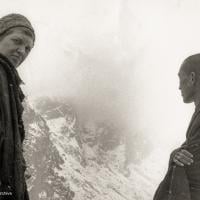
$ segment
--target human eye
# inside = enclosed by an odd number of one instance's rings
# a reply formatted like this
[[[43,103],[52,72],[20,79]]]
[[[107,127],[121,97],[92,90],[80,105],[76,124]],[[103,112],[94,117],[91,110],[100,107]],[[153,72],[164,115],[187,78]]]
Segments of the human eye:
[[[25,50],[27,53],[30,52],[31,48],[30,46],[26,46],[25,49]]]
[[[16,44],[21,44],[21,39],[19,38],[12,38],[12,41]]]

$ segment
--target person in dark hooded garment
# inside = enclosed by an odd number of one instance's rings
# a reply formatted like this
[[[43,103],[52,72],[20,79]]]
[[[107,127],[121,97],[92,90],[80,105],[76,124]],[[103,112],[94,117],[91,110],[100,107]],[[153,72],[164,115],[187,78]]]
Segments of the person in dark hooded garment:
[[[194,54],[196,55],[189,56],[182,64],[178,74],[180,82],[179,86],[183,99],[184,103],[189,103],[193,102],[195,105],[195,111],[190,122],[188,129],[186,133],[186,139],[184,143],[180,147],[176,149],[171,153],[168,170],[166,175],[163,180],[158,187],[154,196],[154,200],[200,200],[200,54]]]
[[[17,69],[26,58],[34,46],[35,36],[34,30],[29,20],[21,14],[10,14],[0,18],[0,200],[29,200],[29,197],[25,177],[26,164],[23,155],[23,143],[25,136],[23,121],[22,119],[23,107],[22,103],[24,99],[24,95],[19,85],[23,83],[18,74]]]

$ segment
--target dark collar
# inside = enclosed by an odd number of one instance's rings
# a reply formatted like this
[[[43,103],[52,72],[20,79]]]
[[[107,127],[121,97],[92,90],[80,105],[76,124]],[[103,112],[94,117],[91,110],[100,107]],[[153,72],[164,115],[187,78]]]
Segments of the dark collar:
[[[18,85],[23,84],[25,83],[21,80],[21,79],[16,69],[12,63],[11,63],[9,59],[0,53],[0,62],[6,64],[11,72],[13,73]]]
[[[196,112],[200,111],[200,102],[195,108],[195,112]]]

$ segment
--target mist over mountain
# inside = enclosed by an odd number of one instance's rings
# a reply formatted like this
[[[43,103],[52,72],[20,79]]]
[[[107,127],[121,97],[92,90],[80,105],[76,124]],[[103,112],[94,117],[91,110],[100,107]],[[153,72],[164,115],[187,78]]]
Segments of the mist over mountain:
[[[36,200],[40,199],[51,200],[86,200],[93,199],[97,200],[106,199],[128,199],[145,200],[150,199],[154,189],[155,183],[151,181],[149,175],[139,161],[144,160],[148,154],[143,148],[139,148],[140,144],[149,143],[139,134],[133,143],[128,142],[127,134],[113,121],[88,118],[87,120],[80,118],[76,107],[71,105],[67,99],[54,99],[47,97],[42,97],[33,102],[26,101],[24,117],[26,132],[26,139],[24,148],[28,167],[27,173],[28,183],[31,199]],[[148,185],[147,190],[141,192],[141,185]],[[133,155],[129,150],[133,150]]]

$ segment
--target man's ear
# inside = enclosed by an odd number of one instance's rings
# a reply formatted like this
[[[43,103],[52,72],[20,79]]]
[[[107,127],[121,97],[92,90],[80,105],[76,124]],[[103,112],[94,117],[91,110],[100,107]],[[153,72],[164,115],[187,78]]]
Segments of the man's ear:
[[[190,75],[190,82],[193,86],[195,84],[196,80],[196,76],[195,72],[191,72]]]

